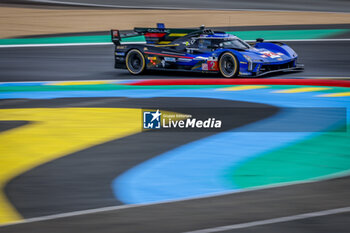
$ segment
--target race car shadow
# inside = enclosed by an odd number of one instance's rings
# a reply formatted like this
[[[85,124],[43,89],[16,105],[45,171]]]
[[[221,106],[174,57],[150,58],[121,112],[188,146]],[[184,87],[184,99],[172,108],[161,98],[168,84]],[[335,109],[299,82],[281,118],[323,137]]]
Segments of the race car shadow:
[[[130,74],[127,70],[117,70],[117,75],[113,75],[114,77],[117,76],[118,79],[159,79],[163,78],[180,79],[184,79],[188,78],[193,79],[199,78],[197,79],[210,78],[223,78],[220,74],[214,73],[204,73],[196,72],[174,71],[168,71],[148,70],[143,73],[144,74],[138,75],[134,75]],[[274,78],[282,76],[284,76],[286,79],[290,73],[284,72],[278,72],[274,73],[268,74],[262,76],[256,77],[235,77],[235,79],[243,79],[250,78],[248,79],[256,78],[261,79],[270,78]],[[295,73],[297,72],[292,72]]]

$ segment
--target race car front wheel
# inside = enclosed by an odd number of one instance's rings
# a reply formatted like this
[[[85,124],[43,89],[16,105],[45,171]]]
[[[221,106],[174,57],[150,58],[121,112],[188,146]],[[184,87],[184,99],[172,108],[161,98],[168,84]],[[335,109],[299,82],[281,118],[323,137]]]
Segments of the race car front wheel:
[[[239,72],[239,70],[238,63],[236,58],[233,54],[229,52],[224,52],[226,53],[223,53],[219,60],[219,68],[220,72],[224,77],[228,78],[232,78],[237,76]]]
[[[133,49],[129,51],[126,56],[126,66],[128,70],[131,74],[136,75],[141,74],[145,69],[145,59],[143,55],[140,51],[136,49]]]

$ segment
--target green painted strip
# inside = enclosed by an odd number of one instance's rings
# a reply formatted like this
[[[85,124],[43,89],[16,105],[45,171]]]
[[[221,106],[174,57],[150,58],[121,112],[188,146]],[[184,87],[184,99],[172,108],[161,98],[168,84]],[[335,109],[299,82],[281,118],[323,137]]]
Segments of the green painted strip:
[[[232,185],[242,188],[254,187],[294,181],[308,180],[313,178],[332,174],[345,171],[350,169],[350,134],[346,132],[344,133],[336,132],[338,133],[325,133],[275,151],[261,155],[245,162],[239,167],[235,169],[231,169],[226,177]]]
[[[248,40],[254,40],[259,37],[262,37],[268,40],[289,39],[317,39],[332,36],[350,31],[349,29],[317,29],[313,30],[280,30],[258,31],[246,31],[228,32],[229,34],[233,34],[243,39]],[[31,44],[53,44],[76,43],[102,43],[111,42],[111,39],[109,35],[101,35],[97,36],[80,36],[58,37],[36,38],[27,38],[5,39],[0,39],[0,45],[8,45]],[[135,37],[126,38],[121,41],[125,42],[145,42],[144,36],[137,36]]]
[[[0,39],[0,45],[7,45],[26,44],[51,44],[72,43],[98,43],[111,42],[110,36],[107,36],[101,35],[99,36],[80,36],[60,37],[36,38],[11,39]]]
[[[112,42],[110,36],[101,35],[99,36],[80,36],[62,37],[58,37],[38,38],[34,38],[12,39],[0,39],[0,45],[8,45],[29,44],[55,44],[76,43],[108,43]],[[144,36],[135,36],[137,37],[124,38],[123,42],[144,42]]]
[[[270,89],[275,89],[272,91],[283,90],[296,88],[309,87],[314,87],[327,88],[331,88],[326,90],[321,90],[314,93],[333,93],[348,92],[350,89],[350,88],[344,87],[337,87],[319,86],[313,86],[295,85],[270,85]]]
[[[324,38],[337,35],[337,34],[341,34],[350,31],[349,29],[314,29],[312,30],[281,30],[259,31],[246,31],[228,32],[229,34],[233,34],[245,40],[254,40],[257,38],[263,38],[267,40],[277,40],[312,39],[317,39]]]

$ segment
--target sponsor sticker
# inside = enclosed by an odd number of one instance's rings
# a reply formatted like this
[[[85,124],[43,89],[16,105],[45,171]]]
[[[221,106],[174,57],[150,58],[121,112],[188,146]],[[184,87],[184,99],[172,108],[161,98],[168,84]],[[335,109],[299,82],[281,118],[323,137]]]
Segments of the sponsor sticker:
[[[208,64],[207,63],[203,63],[202,66],[202,70],[203,70],[207,71],[208,69]]]
[[[214,57],[208,57],[208,61],[218,61],[218,58]]]
[[[239,72],[240,75],[251,75],[251,73],[245,72]]]
[[[180,62],[191,62],[192,60],[193,59],[185,58],[178,58],[177,60]]]
[[[176,58],[172,57],[164,57],[164,60],[168,62],[176,62]]]

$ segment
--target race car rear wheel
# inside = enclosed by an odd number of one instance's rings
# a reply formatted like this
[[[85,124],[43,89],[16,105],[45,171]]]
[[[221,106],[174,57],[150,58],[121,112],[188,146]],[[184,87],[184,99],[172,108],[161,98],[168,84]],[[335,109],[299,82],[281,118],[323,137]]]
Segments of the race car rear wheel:
[[[229,52],[224,52],[226,53],[223,53],[219,60],[219,68],[220,72],[224,77],[228,78],[232,78],[237,76],[239,72],[239,70],[238,63],[236,58],[233,54]]]
[[[145,60],[144,56],[140,51],[136,49],[133,49],[129,51],[126,56],[126,66],[128,70],[131,74],[136,75],[141,74],[145,69]]]

